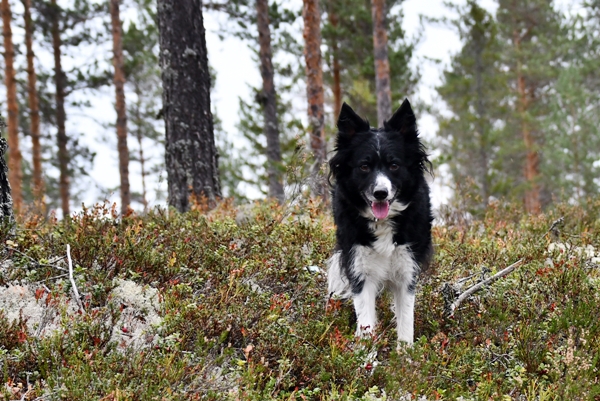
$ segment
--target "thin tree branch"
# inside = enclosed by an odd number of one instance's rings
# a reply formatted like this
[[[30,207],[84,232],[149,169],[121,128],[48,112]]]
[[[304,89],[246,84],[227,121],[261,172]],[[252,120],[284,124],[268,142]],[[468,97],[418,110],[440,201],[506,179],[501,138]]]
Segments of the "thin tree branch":
[[[450,304],[447,311],[448,317],[453,317],[455,311],[463,301],[476,292],[500,278],[505,276],[509,274],[518,267],[522,265],[524,261],[523,257],[517,261],[494,275],[474,285],[462,293],[460,295],[455,301]]]
[[[40,267],[50,267],[55,268],[62,271],[66,271],[67,270],[63,268],[53,264],[49,264],[41,263],[35,259],[28,255],[18,250],[11,247],[7,247],[5,248],[20,255],[28,259],[36,265]],[[60,258],[55,261],[58,261],[62,259],[63,258]]]
[[[72,287],[75,299],[80,309],[85,316],[85,312],[86,313],[82,303],[80,297],[74,278],[73,271],[72,261],[70,253],[70,246],[71,245],[67,244],[67,254],[69,270],[69,277]]]

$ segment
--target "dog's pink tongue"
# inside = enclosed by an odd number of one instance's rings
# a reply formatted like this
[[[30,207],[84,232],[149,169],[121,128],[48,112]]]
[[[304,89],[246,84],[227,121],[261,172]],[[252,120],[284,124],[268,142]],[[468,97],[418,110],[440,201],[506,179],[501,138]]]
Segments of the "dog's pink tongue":
[[[389,212],[389,205],[387,201],[382,201],[384,202],[373,202],[372,205],[372,211],[376,219],[382,219],[386,218]]]

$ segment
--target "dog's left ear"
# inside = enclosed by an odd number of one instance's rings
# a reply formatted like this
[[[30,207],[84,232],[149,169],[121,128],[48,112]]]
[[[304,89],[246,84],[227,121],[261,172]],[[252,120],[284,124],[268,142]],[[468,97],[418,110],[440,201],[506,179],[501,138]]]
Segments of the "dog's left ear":
[[[363,119],[348,105],[344,102],[341,108],[337,123],[337,126],[341,137],[343,135],[349,138],[353,137],[356,133],[366,132],[370,130],[370,126],[368,121]]]
[[[387,131],[391,131],[398,132],[406,138],[417,139],[416,119],[408,99],[405,99],[400,107],[389,120],[384,122],[384,129]]]

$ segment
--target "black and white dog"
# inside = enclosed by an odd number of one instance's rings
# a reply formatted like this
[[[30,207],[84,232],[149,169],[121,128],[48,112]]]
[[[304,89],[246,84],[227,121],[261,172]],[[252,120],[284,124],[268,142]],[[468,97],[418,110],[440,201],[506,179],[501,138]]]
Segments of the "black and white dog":
[[[420,271],[428,267],[432,253],[431,227],[432,217],[428,187],[424,174],[430,170],[431,165],[417,131],[415,116],[409,103],[407,99],[384,126],[378,129],[371,128],[368,122],[360,117],[344,102],[337,124],[339,130],[336,141],[336,154],[330,161],[330,176],[334,177],[333,191],[333,206],[337,243],[335,252],[328,262],[328,287],[330,297],[352,298],[357,318],[357,335],[361,336],[372,332],[376,325],[376,298],[382,289],[387,287],[393,294],[393,305],[397,321],[398,340],[412,344],[414,332],[414,312],[416,280]]]

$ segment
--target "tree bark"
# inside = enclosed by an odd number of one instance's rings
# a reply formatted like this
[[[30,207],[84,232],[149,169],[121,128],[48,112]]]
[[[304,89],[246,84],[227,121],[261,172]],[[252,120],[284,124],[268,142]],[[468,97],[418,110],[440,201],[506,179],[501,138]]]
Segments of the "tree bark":
[[[8,128],[8,145],[9,149],[8,168],[8,177],[12,190],[13,208],[17,213],[23,208],[22,185],[22,173],[21,164],[22,156],[19,148],[18,121],[18,104],[16,94],[16,82],[14,66],[14,49],[12,40],[11,19],[11,12],[8,0],[1,0],[0,11],[2,16],[3,26],[5,67],[5,82],[7,90]]]
[[[66,78],[62,68],[61,53],[62,42],[60,35],[60,9],[55,0],[51,0],[52,23],[51,30],[55,71],[54,76],[56,91],[56,116],[57,134],[58,156],[60,175],[59,183],[61,200],[61,205],[64,218],[68,218],[70,214],[70,183],[69,170],[70,156],[67,147],[68,139],[65,128],[66,116],[64,104],[65,102],[65,94]]]
[[[120,17],[120,0],[110,0],[110,8],[113,43],[113,57],[114,75],[113,80],[116,93],[116,105],[117,119],[116,123],[118,143],[120,182],[121,202],[121,211],[122,215],[127,214],[130,206],[131,200],[129,178],[129,151],[127,141],[127,118],[125,94],[124,89],[125,79],[123,55],[122,40],[122,29]]]
[[[324,101],[322,59],[320,47],[321,43],[319,0],[303,0],[304,37],[305,45],[304,53],[306,65],[308,112],[308,116],[310,127],[310,140],[311,148],[315,156],[315,164],[313,172],[314,189],[317,194],[326,199],[327,197],[327,183],[320,171],[326,159],[326,143],[324,125]]]
[[[269,197],[277,199],[281,203],[284,199],[284,191],[282,182],[281,165],[281,149],[279,137],[278,123],[278,119],[276,107],[276,93],[274,83],[274,71],[272,63],[271,35],[270,30],[268,10],[268,0],[256,0],[257,23],[259,38],[259,47],[260,69],[263,85],[262,103],[264,112],[264,130],[267,142],[267,162],[268,166],[267,170],[269,186]]]
[[[333,35],[331,44],[333,85],[332,90],[334,97],[334,115],[338,115],[341,109],[342,102],[341,95],[341,88],[340,67],[338,51],[338,42],[337,33]],[[333,6],[330,6],[328,13],[328,18],[331,25],[335,30],[338,26],[338,18]],[[330,5],[332,5],[334,1],[330,1]]]
[[[4,156],[7,149],[7,142],[1,135],[2,132],[6,126],[4,121],[0,115],[0,225],[1,224],[10,224],[14,221],[13,208],[13,202],[11,194],[11,189],[7,174],[8,170]]]
[[[215,207],[217,197],[221,196],[218,169],[218,157],[214,139],[213,124],[210,103],[210,75],[208,65],[202,10],[202,2],[198,0],[158,0],[158,24],[163,87],[163,111],[166,133],[166,148],[165,155],[168,178],[168,203],[181,212],[190,210],[190,198],[207,197],[209,207]]]
[[[483,81],[484,73],[483,68],[483,53],[485,49],[485,38],[483,32],[479,31],[475,33],[474,42],[475,76],[476,105],[477,119],[476,125],[479,136],[479,179],[481,202],[482,210],[487,206],[489,196],[488,173],[489,166],[488,143],[488,135],[484,121],[486,113],[484,104]]]
[[[43,208],[44,197],[45,189],[42,172],[42,162],[40,136],[40,119],[38,94],[36,86],[37,80],[34,63],[34,54],[32,46],[33,38],[33,25],[30,11],[31,5],[31,0],[22,0],[24,7],[25,37],[27,56],[28,93],[30,112],[30,126],[32,142],[33,180],[33,195],[37,204]]]
[[[372,0],[373,37],[376,81],[377,107],[378,126],[383,126],[383,122],[387,119],[391,117],[392,113],[390,79],[390,72],[387,43],[388,42],[385,15],[386,13],[385,0]]]
[[[136,138],[137,138],[139,149],[139,159],[141,171],[142,195],[142,203],[144,207],[144,212],[147,212],[148,208],[147,192],[146,187],[146,169],[145,164],[146,162],[143,147],[142,117],[140,112],[141,106],[141,97],[142,95],[140,86],[136,84],[134,86],[134,93],[136,94],[137,100],[133,114],[137,122]]]
[[[521,132],[525,147],[526,155],[524,167],[524,178],[528,186],[524,195],[524,200],[525,208],[528,213],[537,214],[541,213],[540,188],[538,181],[539,175],[539,155],[537,151],[537,144],[529,122],[526,115],[530,105],[528,90],[525,77],[521,67],[521,63],[517,60],[517,81],[518,109],[521,127]],[[515,30],[513,37],[513,43],[518,53],[521,45],[521,38],[518,31]]]

